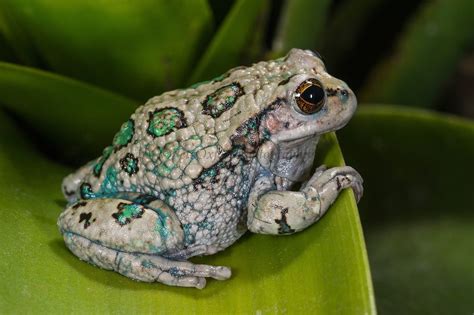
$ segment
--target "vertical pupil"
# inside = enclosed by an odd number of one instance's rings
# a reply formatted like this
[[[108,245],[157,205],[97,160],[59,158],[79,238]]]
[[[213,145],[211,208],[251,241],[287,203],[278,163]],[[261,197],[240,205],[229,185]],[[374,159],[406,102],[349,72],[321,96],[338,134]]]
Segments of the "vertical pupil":
[[[307,102],[310,103],[314,104],[318,104],[320,102],[324,99],[324,92],[322,88],[318,86],[314,85],[312,85],[306,89],[301,95],[301,98]]]

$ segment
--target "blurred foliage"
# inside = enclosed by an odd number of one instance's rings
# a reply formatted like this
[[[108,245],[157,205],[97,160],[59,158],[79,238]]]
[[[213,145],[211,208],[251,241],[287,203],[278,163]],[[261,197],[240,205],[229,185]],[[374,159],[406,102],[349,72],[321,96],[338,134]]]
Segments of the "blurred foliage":
[[[26,67],[0,62],[0,71],[1,101],[4,107],[22,118],[25,124],[29,125],[29,130],[35,133],[38,137],[50,140],[44,143],[46,150],[53,154],[61,155],[67,159],[74,159],[81,156],[93,156],[102,148],[104,143],[108,143],[115,133],[116,126],[127,119],[138,105],[136,101],[126,98],[87,84],[54,74]]]
[[[7,115],[0,114],[0,170],[0,203],[8,221],[21,223],[20,230],[14,225],[2,246],[9,249],[1,270],[11,284],[20,273],[23,280],[10,287],[2,286],[0,296],[17,297],[17,310],[28,308],[27,300],[34,296],[66,301],[77,296],[87,299],[92,287],[97,296],[107,296],[103,311],[114,311],[117,301],[139,293],[129,307],[145,311],[156,310],[156,294],[164,294],[166,302],[182,310],[194,303],[194,310],[223,310],[230,305],[250,305],[236,311],[317,311],[325,313],[373,313],[373,300],[365,250],[352,193],[345,193],[317,228],[287,239],[247,237],[230,251],[205,261],[241,266],[232,284],[213,282],[205,295],[172,289],[156,293],[154,286],[134,283],[120,276],[98,271],[72,258],[61,244],[53,223],[62,205],[50,201],[60,198],[58,184],[68,169],[50,159],[69,165],[78,165],[100,154],[122,121],[141,103],[153,95],[214,77],[235,66],[284,55],[291,46],[320,51],[331,74],[348,82],[362,101],[390,103],[460,112],[464,109],[451,108],[453,96],[449,89],[459,90],[452,78],[474,47],[474,2],[470,0],[389,1],[385,0],[227,0],[159,1],[153,0],[122,1],[104,0],[2,0],[0,4],[0,78],[0,106]],[[466,293],[473,292],[473,278],[469,278],[468,239],[472,239],[472,218],[466,210],[472,206],[472,184],[456,185],[469,170],[474,142],[471,123],[419,112],[376,106],[363,109],[342,134],[343,147],[349,163],[359,169],[365,178],[367,195],[361,203],[378,304],[381,313],[423,313],[473,310]],[[325,138],[319,150],[320,158],[334,165],[343,163],[336,139],[332,135]],[[34,305],[41,311],[68,310],[65,303],[55,307],[38,297]],[[40,295],[51,282],[58,289],[47,296]],[[56,277],[44,266],[53,266],[62,277]],[[33,252],[40,263],[32,266],[29,260]],[[0,298],[0,309],[6,309],[5,299]],[[21,250],[16,253],[15,242],[19,238]],[[239,294],[226,293],[231,285]],[[91,312],[90,303],[80,310]],[[474,106],[472,98],[462,103]],[[277,259],[273,246],[278,242]],[[294,250],[306,248],[302,255]],[[271,275],[259,276],[271,269]],[[30,278],[38,280],[28,286]],[[444,285],[447,289],[432,289]]]
[[[469,48],[474,48],[474,0],[461,0],[447,1],[439,0],[426,3],[410,22],[407,26],[393,52],[373,70],[363,91],[362,96],[363,101],[370,101],[421,106],[433,105],[443,87],[453,75],[458,63]]]
[[[474,290],[474,217],[473,208],[474,202],[473,185],[470,179],[474,177],[474,122],[416,110],[402,110],[398,107],[362,107],[348,125],[338,134],[347,162],[358,170],[364,178],[365,195],[359,206],[368,248],[378,309],[380,314],[469,314],[474,308],[472,294]]]

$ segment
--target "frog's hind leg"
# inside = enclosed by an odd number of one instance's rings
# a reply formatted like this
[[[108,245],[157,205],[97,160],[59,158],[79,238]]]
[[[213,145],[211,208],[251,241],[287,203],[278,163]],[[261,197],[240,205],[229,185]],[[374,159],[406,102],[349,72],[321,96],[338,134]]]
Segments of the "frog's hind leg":
[[[70,233],[64,235],[65,242],[69,249],[77,256],[81,259],[107,270],[113,270],[123,275],[136,280],[147,282],[158,282],[172,286],[193,287],[201,289],[205,287],[206,283],[206,277],[211,277],[218,280],[224,280],[230,277],[231,273],[229,268],[224,267],[193,264],[185,261],[175,261],[155,255],[122,252],[100,245],[80,236]]]
[[[184,233],[174,212],[165,204],[159,200],[152,202],[153,206],[140,204],[121,199],[93,199],[82,200],[67,208],[60,216],[58,224],[68,247],[79,258],[105,269],[112,270],[136,280],[151,282],[159,282],[170,285],[203,288],[206,283],[205,277],[210,277],[220,280],[228,279],[231,274],[230,269],[226,267],[201,265],[193,264],[186,261],[175,261],[172,253],[180,253],[186,250],[184,246]]]

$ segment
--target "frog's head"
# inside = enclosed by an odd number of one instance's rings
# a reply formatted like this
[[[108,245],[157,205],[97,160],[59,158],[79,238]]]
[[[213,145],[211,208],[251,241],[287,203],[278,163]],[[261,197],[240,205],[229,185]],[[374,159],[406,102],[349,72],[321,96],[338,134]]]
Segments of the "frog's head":
[[[308,172],[312,166],[316,145],[319,135],[339,129],[346,125],[355,112],[357,104],[356,97],[346,83],[328,74],[319,55],[307,50],[292,49],[284,59],[286,73],[288,77],[277,84],[273,92],[272,99],[279,100],[263,115],[260,127],[262,135],[269,139],[259,147],[259,162],[276,175],[294,180],[302,180]]]

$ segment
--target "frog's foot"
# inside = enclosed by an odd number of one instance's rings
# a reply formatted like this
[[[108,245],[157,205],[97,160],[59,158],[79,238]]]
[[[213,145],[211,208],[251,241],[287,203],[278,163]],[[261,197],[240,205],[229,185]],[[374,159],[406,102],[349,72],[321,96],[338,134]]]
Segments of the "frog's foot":
[[[59,227],[67,245],[72,252],[80,258],[105,269],[113,270],[133,279],[150,282],[160,282],[170,285],[203,288],[206,282],[205,278],[210,277],[220,280],[229,278],[231,274],[230,269],[223,267],[217,267],[202,265],[196,265],[186,261],[178,261],[174,259],[183,259],[187,256],[210,250],[197,247],[195,251],[184,248],[184,234],[180,222],[173,210],[160,200],[153,201],[145,205],[122,199],[103,199],[81,200],[70,206],[60,215],[58,222]]]
[[[277,190],[271,177],[263,177],[259,178],[254,186],[255,191],[252,191],[249,198],[249,206],[247,226],[253,232],[271,234],[291,234],[303,230],[318,220],[324,215],[343,189],[351,187],[354,191],[358,202],[363,193],[363,181],[359,173],[349,166],[337,167],[328,169],[324,166],[320,166],[315,172],[311,179],[304,184],[299,191],[287,191]]]
[[[123,275],[136,280],[147,282],[159,282],[168,285],[186,287],[194,287],[200,289],[204,288],[206,284],[206,278],[209,277],[219,280],[223,280],[228,279],[231,275],[231,270],[226,267],[195,264],[185,261],[175,261],[155,255],[122,252],[100,245],[80,236],[70,233],[65,233],[64,237],[66,244],[71,251],[81,259],[108,270],[113,270]]]
[[[341,190],[350,187],[354,190],[357,202],[360,200],[363,194],[363,181],[361,176],[356,170],[349,166],[344,166],[342,167],[336,167],[329,169],[319,168],[315,174],[308,182],[305,187],[309,188],[310,187],[318,191],[324,208],[326,199],[329,206],[334,201]]]

